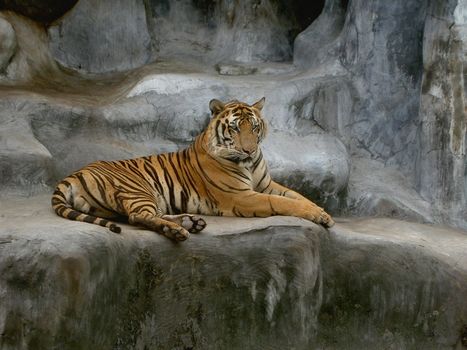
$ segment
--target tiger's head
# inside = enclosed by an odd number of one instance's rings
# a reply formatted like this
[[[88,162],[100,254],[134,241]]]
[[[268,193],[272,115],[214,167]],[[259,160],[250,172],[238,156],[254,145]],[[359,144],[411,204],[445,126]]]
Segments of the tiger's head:
[[[267,127],[265,122],[261,115],[261,111],[264,105],[265,99],[264,97],[252,105],[235,100],[225,103],[215,99],[210,101],[209,106],[212,113],[212,118],[207,128],[208,142],[208,150],[211,155],[232,161],[238,163],[246,163],[254,159],[258,153],[260,143],[266,135]]]

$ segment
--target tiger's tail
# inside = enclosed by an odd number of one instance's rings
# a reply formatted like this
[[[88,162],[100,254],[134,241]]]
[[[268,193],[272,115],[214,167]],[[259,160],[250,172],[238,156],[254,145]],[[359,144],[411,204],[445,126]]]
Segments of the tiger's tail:
[[[114,223],[108,220],[81,212],[76,210],[68,203],[66,194],[70,191],[71,185],[63,180],[57,187],[52,196],[51,203],[54,210],[56,214],[67,219],[90,223],[106,227],[111,231],[117,233],[121,233],[121,228]],[[65,193],[61,190],[64,186]]]

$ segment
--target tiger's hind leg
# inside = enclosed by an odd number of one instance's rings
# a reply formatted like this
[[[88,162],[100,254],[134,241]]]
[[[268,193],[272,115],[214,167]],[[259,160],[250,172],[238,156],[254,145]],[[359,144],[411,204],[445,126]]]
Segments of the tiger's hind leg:
[[[163,215],[162,218],[169,221],[176,223],[184,228],[191,233],[198,233],[206,227],[206,223],[204,219],[200,217],[189,214],[180,214],[178,215]]]
[[[169,238],[175,241],[182,241],[186,240],[189,236],[189,232],[183,227],[177,223],[170,221],[164,219],[155,215],[146,212],[144,213],[131,213],[129,216],[129,223],[136,225],[141,225],[154,231],[160,233]]]
[[[133,199],[128,193],[124,198],[118,198],[122,201],[120,203],[123,210],[128,217],[128,222],[133,225],[139,225],[161,234],[175,241],[184,241],[189,237],[189,233],[186,229],[176,222],[170,221],[163,218],[160,211],[157,206],[154,198],[149,196],[145,198],[140,194],[138,194],[138,200]]]

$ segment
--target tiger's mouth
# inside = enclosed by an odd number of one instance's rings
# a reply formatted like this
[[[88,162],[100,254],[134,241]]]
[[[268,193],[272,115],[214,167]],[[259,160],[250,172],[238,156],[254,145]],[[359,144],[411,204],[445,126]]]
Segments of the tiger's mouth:
[[[238,156],[234,156],[228,159],[235,162],[236,163],[242,163],[240,162],[246,163],[250,162],[254,159],[249,155],[247,155],[243,157]]]
[[[251,162],[257,154],[257,149],[251,153],[247,153],[227,145],[216,144],[212,149],[212,154],[214,154],[218,157],[237,163],[244,163]]]
[[[256,151],[252,153],[247,153],[236,150],[235,150],[229,154],[226,158],[237,163],[244,163],[251,162],[255,156],[256,155]]]

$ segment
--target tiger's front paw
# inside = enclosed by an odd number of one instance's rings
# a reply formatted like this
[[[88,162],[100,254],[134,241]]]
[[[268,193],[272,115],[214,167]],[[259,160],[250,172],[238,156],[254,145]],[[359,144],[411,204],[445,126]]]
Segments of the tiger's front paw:
[[[174,222],[181,226],[186,230],[191,233],[197,233],[201,231],[206,227],[206,223],[204,219],[198,216],[193,215],[189,214],[181,214],[177,215],[166,215],[162,216],[163,219]]]
[[[313,211],[312,216],[312,221],[318,224],[320,224],[328,228],[334,226],[334,222],[330,215],[324,211],[325,210],[319,207],[315,207]]]
[[[182,241],[186,240],[189,236],[189,234],[187,230],[180,226],[176,225],[171,226],[167,225],[162,227],[162,233],[167,237],[175,241]]]
[[[206,227],[206,223],[205,220],[200,217],[191,215],[186,215],[183,219],[181,225],[182,226],[191,233],[197,233],[201,231]]]
[[[324,226],[328,228],[332,227],[335,223],[331,216],[328,214],[323,210],[319,218],[320,223]]]

